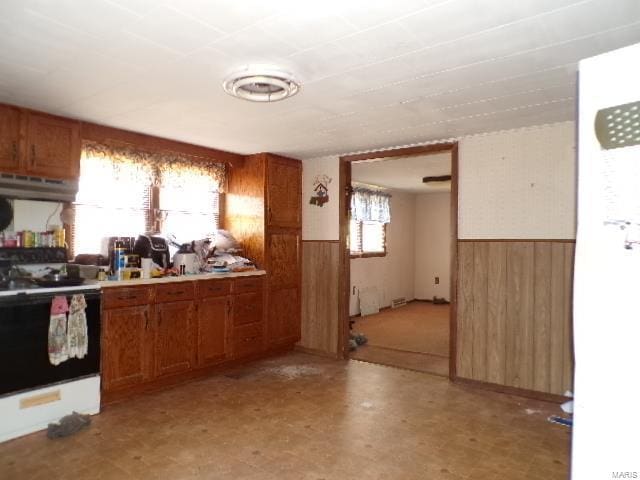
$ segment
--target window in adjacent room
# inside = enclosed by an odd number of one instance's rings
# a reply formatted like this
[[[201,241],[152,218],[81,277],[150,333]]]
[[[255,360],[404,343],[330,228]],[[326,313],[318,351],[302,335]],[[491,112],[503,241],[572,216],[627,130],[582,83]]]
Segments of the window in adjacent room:
[[[386,255],[387,248],[386,243],[386,226],[390,221],[390,195],[382,192],[357,187],[353,191],[351,205],[350,238],[350,252],[352,257],[361,257],[382,256]]]
[[[75,218],[71,234],[71,249],[73,253],[106,253],[106,238],[113,236],[135,236],[147,232],[174,236],[179,243],[207,237],[215,233],[219,223],[219,197],[225,174],[225,165],[168,152],[157,153],[141,152],[130,146],[109,146],[85,141],[81,161],[81,170],[78,193],[74,204]]]

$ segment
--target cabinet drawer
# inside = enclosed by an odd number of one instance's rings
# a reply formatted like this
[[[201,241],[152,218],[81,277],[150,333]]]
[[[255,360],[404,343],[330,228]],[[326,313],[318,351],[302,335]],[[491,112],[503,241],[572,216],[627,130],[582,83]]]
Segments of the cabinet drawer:
[[[262,351],[264,342],[263,326],[260,322],[256,324],[246,325],[234,328],[233,340],[234,350],[234,355],[236,358],[250,355]]]
[[[264,283],[264,279],[261,277],[249,277],[251,278],[235,279],[233,287],[233,293],[238,294],[262,291]]]
[[[151,287],[119,287],[117,288],[105,288],[103,291],[103,306],[105,309],[148,304],[151,297]]]
[[[156,302],[160,303],[165,302],[170,302],[184,300],[191,300],[194,296],[194,282],[188,281],[178,282],[165,284],[156,286]]]
[[[237,326],[261,321],[263,318],[263,297],[262,292],[255,292],[253,293],[248,293],[235,295],[233,299],[232,316],[234,325]]]
[[[207,280],[198,282],[198,297],[200,298],[221,296],[225,296],[230,294],[231,288],[231,282],[228,280]]]

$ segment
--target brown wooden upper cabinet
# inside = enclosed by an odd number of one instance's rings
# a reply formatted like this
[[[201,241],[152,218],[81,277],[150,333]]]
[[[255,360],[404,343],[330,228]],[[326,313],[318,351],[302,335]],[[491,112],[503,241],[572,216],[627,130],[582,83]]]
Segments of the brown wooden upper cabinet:
[[[29,112],[27,126],[27,155],[26,170],[30,174],[53,178],[72,179],[79,177],[79,163],[81,147],[80,136],[80,123],[47,115]]]
[[[81,146],[80,131],[80,122],[7,105],[0,105],[0,172],[46,177],[56,179],[77,179],[79,175]]]
[[[267,225],[271,227],[296,228],[301,228],[301,183],[302,167],[299,161],[273,155],[270,155],[267,164]]]
[[[23,129],[21,109],[9,106],[0,105],[0,171],[5,172],[16,173],[20,173],[21,161],[23,154],[24,146],[22,133]]]

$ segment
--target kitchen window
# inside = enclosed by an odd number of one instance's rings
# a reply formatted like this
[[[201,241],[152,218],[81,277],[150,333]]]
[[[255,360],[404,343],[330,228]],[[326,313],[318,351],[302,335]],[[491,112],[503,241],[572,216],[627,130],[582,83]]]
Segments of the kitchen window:
[[[382,192],[356,187],[353,191],[351,199],[350,244],[350,253],[352,258],[383,256],[387,254],[386,235],[386,225],[391,222],[390,209],[390,195]]]
[[[83,145],[79,189],[74,206],[75,219],[71,231],[71,245],[73,254],[86,253],[106,253],[106,238],[113,236],[135,236],[148,232],[174,237],[180,243],[213,235],[219,226],[220,192],[225,180],[225,166],[221,164],[171,152],[152,153],[140,151],[128,145],[104,145],[86,141]]]

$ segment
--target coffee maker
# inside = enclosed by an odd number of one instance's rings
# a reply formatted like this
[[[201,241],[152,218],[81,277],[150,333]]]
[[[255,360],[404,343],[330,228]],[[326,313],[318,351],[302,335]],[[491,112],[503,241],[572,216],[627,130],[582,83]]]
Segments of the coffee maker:
[[[151,235],[139,235],[133,247],[133,252],[143,258],[151,258],[153,262],[163,268],[167,268],[171,267],[170,255],[168,246],[166,241],[163,237]]]

